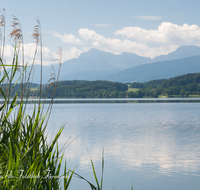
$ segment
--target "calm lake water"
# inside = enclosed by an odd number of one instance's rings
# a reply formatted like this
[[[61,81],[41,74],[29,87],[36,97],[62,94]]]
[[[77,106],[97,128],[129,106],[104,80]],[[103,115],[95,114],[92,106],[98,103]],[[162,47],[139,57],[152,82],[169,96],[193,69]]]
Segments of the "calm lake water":
[[[65,158],[68,164],[68,168],[72,169],[77,166],[75,171],[90,181],[95,184],[94,178],[90,161],[90,155],[93,160],[99,180],[101,176],[101,168],[102,152],[104,148],[105,164],[103,190],[120,190],[131,189],[132,183],[135,190],[200,190],[200,102],[192,100],[194,102],[174,102],[174,101],[154,103],[128,103],[124,102],[116,103],[109,102],[91,103],[83,100],[83,102],[59,103],[54,104],[47,131],[49,140],[51,139],[63,124],[66,125],[59,141],[60,148],[70,137],[69,142],[75,138],[91,124],[91,125],[84,133],[65,149]],[[90,189],[89,185],[81,179],[74,177],[70,186],[70,190],[79,189]]]

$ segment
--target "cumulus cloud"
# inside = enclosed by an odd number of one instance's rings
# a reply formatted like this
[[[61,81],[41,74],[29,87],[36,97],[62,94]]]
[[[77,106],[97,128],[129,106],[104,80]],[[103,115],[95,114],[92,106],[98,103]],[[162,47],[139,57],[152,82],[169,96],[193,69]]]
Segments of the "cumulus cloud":
[[[60,38],[63,42],[64,43],[79,44],[81,44],[81,41],[73,35],[71,34],[64,34],[63,36],[57,33],[55,33],[54,36]]]
[[[32,64],[34,56],[36,46],[35,43],[31,43],[27,44],[24,44],[24,57],[25,63],[28,63],[28,65]],[[48,47],[43,47],[42,50],[43,65],[49,65],[51,60],[55,59],[54,55],[53,54]],[[4,59],[6,63],[7,64],[11,64],[14,52],[14,48],[12,46],[8,45],[6,45],[5,48]],[[37,56],[36,54],[35,64],[40,64],[40,58],[39,51],[40,53],[40,47],[38,46],[37,52],[38,52]],[[22,64],[22,55],[20,50],[19,53],[19,64]]]
[[[104,45],[111,46],[113,49],[115,46],[116,50],[120,48],[124,49],[125,48],[132,47],[136,45],[140,45],[126,39],[122,41],[122,40],[116,38],[110,39],[112,38],[105,38],[105,37],[101,35],[96,33],[94,30],[90,30],[86,28],[81,28],[79,31],[79,33],[80,37],[84,39],[84,40],[88,40],[92,41],[93,46],[97,46]]]
[[[141,20],[159,20],[162,18],[158,16],[135,16],[135,18],[137,18]]]
[[[116,54],[121,54],[119,53],[126,52],[135,53],[141,56],[149,57],[153,58],[162,54],[167,54],[175,50],[179,47],[185,45],[195,45],[200,46],[200,27],[196,25],[189,25],[187,24],[179,25],[168,22],[164,22],[159,25],[157,29],[149,29],[149,30],[139,27],[125,27],[121,29],[114,32],[115,37],[109,38],[98,33],[94,30],[91,30],[87,28],[82,28],[78,30],[78,36],[74,36],[73,34],[67,34],[61,35],[58,33],[54,33],[54,36],[58,37],[65,43],[69,43],[83,46],[81,49],[77,49],[75,46],[71,48],[66,50],[65,56],[65,60],[68,60],[72,58],[77,58],[80,54],[80,53],[84,52],[87,46],[87,49],[94,48]],[[160,19],[160,17],[152,16],[138,16],[136,18],[153,20]],[[103,27],[104,26],[109,26],[106,24],[96,24],[95,26]]]
[[[81,50],[75,47],[71,47],[70,49],[65,50],[64,49],[62,53],[63,61],[65,61],[69,60],[73,58],[78,58],[81,53],[89,51],[88,50],[88,48],[83,48],[85,49]]]
[[[80,36],[81,37],[86,40],[95,40],[100,41],[106,39],[101,35],[97,34],[94,30],[90,30],[86,28],[81,28],[78,32]]]
[[[80,29],[79,32],[80,37],[84,39],[85,40],[91,41],[93,46],[96,48],[113,53],[118,54],[122,53],[123,52],[128,52],[135,53],[141,56],[151,57],[152,58],[158,55],[163,54],[167,54],[177,49],[180,46],[174,45],[168,45],[164,47],[149,47],[147,43],[143,42],[139,42],[133,41],[126,39],[122,40],[115,38],[105,38],[105,37],[101,35],[96,33],[94,30],[90,30],[86,28],[82,29]]]
[[[124,27],[123,29],[115,31],[115,35],[121,35],[127,38],[132,38],[141,42],[150,43],[166,44],[183,45],[192,45],[190,44],[196,45],[200,45],[200,28],[196,25],[192,25],[184,24],[181,26],[168,22],[164,22],[159,25],[157,30],[148,30],[138,27]]]

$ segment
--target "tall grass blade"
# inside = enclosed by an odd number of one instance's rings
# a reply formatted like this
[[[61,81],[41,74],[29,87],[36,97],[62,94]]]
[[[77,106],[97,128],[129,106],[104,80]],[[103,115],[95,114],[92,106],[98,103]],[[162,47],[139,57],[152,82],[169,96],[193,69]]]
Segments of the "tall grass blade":
[[[104,165],[104,150],[103,148],[102,157],[102,171],[101,184],[100,188],[101,186],[101,190],[102,190],[103,184],[103,179]]]
[[[90,157],[91,165],[92,163],[93,175],[94,175],[97,186],[98,190],[100,190],[100,188],[97,177],[96,173],[92,159]]]

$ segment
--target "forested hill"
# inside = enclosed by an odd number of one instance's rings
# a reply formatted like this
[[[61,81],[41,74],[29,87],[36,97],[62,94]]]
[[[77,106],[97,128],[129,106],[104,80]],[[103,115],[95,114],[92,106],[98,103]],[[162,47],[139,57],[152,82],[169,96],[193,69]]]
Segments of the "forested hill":
[[[185,96],[192,95],[200,95],[200,73],[193,73],[191,74],[187,74],[168,79],[154,80],[147,82],[143,83],[135,82],[130,84],[128,90],[128,85],[126,84],[116,82],[104,81],[85,81],[81,80],[65,81],[60,81],[57,83],[57,87],[55,91],[55,98],[125,98],[127,93],[129,98],[155,97],[157,97],[160,95],[168,96],[177,95]],[[47,84],[42,86],[42,98],[51,98],[55,88],[56,83]],[[29,84],[26,93],[28,92],[30,96],[35,97],[35,98],[39,97],[40,91],[40,85],[36,84]],[[15,93],[18,93],[19,98],[21,96],[20,92],[21,86],[20,84],[16,84],[11,93],[11,96],[14,96]],[[8,86],[4,84],[3,88],[7,88]]]
[[[75,98],[114,98],[125,97],[125,93],[127,89],[128,91],[128,86],[125,84],[120,83],[116,82],[102,81],[90,81],[75,80],[71,81],[62,81],[58,82],[57,87],[55,93],[55,97]],[[51,97],[54,88],[54,84],[50,84],[44,91],[43,89],[43,97],[45,92],[46,93],[46,97]]]
[[[158,88],[156,87],[167,88],[173,86],[185,86],[189,84],[199,84],[200,82],[200,73],[191,73],[183,75],[168,79],[153,80],[148,82],[143,83],[143,84],[145,88],[147,87]]]
[[[183,75],[168,79],[154,80],[148,82],[142,83],[132,83],[129,87],[138,88],[140,89],[137,91],[128,91],[128,86],[122,83],[105,81],[84,81],[80,80],[68,81],[63,81],[59,82],[55,93],[55,97],[76,98],[125,98],[128,92],[128,97],[132,98],[151,97],[157,97],[160,95],[169,95],[167,96],[176,95],[186,96],[191,95],[200,95],[200,73],[192,73],[190,74]],[[47,91],[46,92],[46,97],[51,97],[53,90],[54,85],[53,84],[47,87],[43,92]]]
[[[168,79],[154,80],[148,82],[142,83],[138,83],[136,82],[131,84],[130,86],[133,88],[139,88],[141,89],[137,92],[133,93],[128,97],[151,97],[149,96],[157,97],[160,95],[170,95],[168,96],[175,95],[187,96],[190,95],[200,95],[200,73],[193,73],[189,74],[183,75]]]
[[[125,98],[128,88],[129,87],[125,84],[116,82],[104,81],[89,81],[77,80],[74,80],[70,81],[58,81],[54,96],[56,98]],[[28,84],[24,83],[24,86],[26,86],[25,95],[26,97],[27,93],[28,93],[30,97],[38,98],[40,95],[40,86],[39,84],[29,83]],[[53,82],[49,84],[42,85],[42,98],[51,98],[55,88],[56,83]],[[10,96],[13,97],[17,93],[19,98],[21,95],[21,85],[20,83],[15,85],[11,83],[12,89]],[[2,88],[6,91],[7,87],[8,89],[10,85],[4,84]],[[0,94],[0,98],[2,96],[1,92]]]

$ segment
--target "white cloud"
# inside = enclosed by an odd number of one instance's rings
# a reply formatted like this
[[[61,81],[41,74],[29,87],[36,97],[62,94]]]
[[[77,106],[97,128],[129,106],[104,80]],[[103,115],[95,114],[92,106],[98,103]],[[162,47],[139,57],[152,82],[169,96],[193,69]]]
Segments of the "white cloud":
[[[100,27],[111,27],[113,25],[107,24],[95,24],[95,26]]]
[[[120,30],[114,31],[115,37],[109,38],[97,33],[95,30],[91,30],[87,28],[81,28],[78,32],[79,36],[75,36],[72,34],[67,34],[61,35],[58,33],[54,33],[54,36],[61,38],[63,42],[68,43],[82,45],[82,49],[79,49],[75,46],[69,49],[65,50],[64,56],[63,60],[68,60],[72,58],[76,58],[83,52],[91,48],[97,48],[100,50],[110,52],[115,54],[119,54],[125,52],[135,53],[141,56],[149,57],[153,58],[162,54],[167,54],[175,50],[179,47],[185,45],[195,45],[200,46],[200,27],[196,25],[189,25],[187,24],[179,25],[168,22],[164,22],[159,25],[157,29],[149,29],[149,30],[139,27],[125,27]],[[144,19],[149,19],[153,20],[159,19],[159,17],[151,16],[137,16],[137,18]],[[100,27],[109,26],[106,24],[95,24]]]
[[[14,52],[13,49],[15,49],[11,46],[10,45],[6,45],[4,49],[4,56],[7,57],[13,57]],[[2,47],[1,48],[2,50]]]
[[[105,38],[105,37],[101,35],[96,33],[94,30],[90,30],[86,28],[82,29],[82,27],[79,31],[79,33],[80,37],[84,39],[84,40],[88,40],[92,41],[93,46],[98,46],[102,45],[111,46],[113,48],[115,47],[116,50],[120,48],[121,49],[122,47],[122,49],[126,47],[131,47],[137,44],[134,42],[132,42],[128,40],[121,41],[120,39],[114,38],[113,39],[109,38]]]
[[[90,49],[86,48],[79,49],[75,47],[71,47],[70,49],[64,49],[62,52],[62,62],[69,60],[73,58],[78,58],[81,53],[86,52]],[[42,47],[42,60],[43,65],[49,65],[53,63],[56,63],[55,59],[57,58],[57,54],[56,52],[52,52],[49,48],[45,47]],[[24,44],[24,58],[26,64],[27,62],[29,66],[30,65],[33,63],[33,59],[35,51],[36,46],[35,43],[31,43],[27,44]],[[11,64],[14,52],[14,48],[12,46],[8,45],[5,46],[4,60],[6,64]],[[41,64],[40,55],[40,47],[38,46],[36,58],[34,64]],[[22,64],[22,57],[21,52],[20,50],[19,57],[19,64]]]
[[[158,16],[136,16],[134,17],[142,20],[159,20],[162,18]]]
[[[64,50],[63,50],[62,54],[62,58],[63,62],[69,60],[73,58],[78,58],[81,53],[89,51],[87,50],[89,49],[85,48],[82,50],[78,49],[75,47],[71,47],[70,49]]]
[[[35,43],[30,43],[28,44],[24,44],[24,59],[25,63],[28,63],[28,65],[32,64],[33,62],[34,55],[36,46]],[[42,53],[43,65],[49,65],[51,60],[55,59],[54,55],[53,54],[50,50],[50,49],[46,47],[42,47]],[[6,63],[7,64],[11,64],[14,53],[14,48],[12,46],[8,45],[6,45],[5,48],[4,59]],[[35,60],[35,64],[40,64],[40,47],[38,46],[36,58]],[[21,49],[18,56],[19,60],[19,64],[22,64],[22,53]]]
[[[81,28],[81,30],[80,28],[78,32],[80,36],[80,37],[86,40],[101,41],[103,41],[107,38],[105,38],[101,35],[97,34],[94,30],[90,30],[86,28]]]
[[[117,30],[114,35],[121,35],[127,38],[132,38],[141,42],[148,43],[168,44],[179,45],[192,45],[190,44],[196,45],[200,45],[200,28],[196,25],[189,25],[185,24],[181,26],[168,22],[164,22],[159,25],[157,30],[148,30],[138,27],[125,27],[121,30]]]
[[[61,39],[63,43],[67,43],[76,44],[81,44],[81,41],[73,35],[71,34],[64,34],[63,36],[57,33],[55,33],[54,36],[60,38]]]
[[[101,35],[96,33],[94,30],[90,30],[86,28],[82,29],[80,29],[79,32],[80,37],[87,41],[91,41],[93,46],[98,49],[117,54],[119,54],[123,52],[130,52],[135,53],[141,56],[151,57],[152,58],[158,55],[165,54],[166,54],[173,51],[177,49],[179,47],[176,45],[168,45],[164,47],[149,47],[148,44],[140,42],[131,41],[127,39],[123,40],[121,40],[116,38],[110,39],[112,38],[105,38],[105,37]]]

